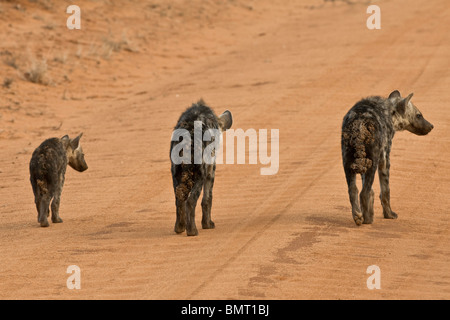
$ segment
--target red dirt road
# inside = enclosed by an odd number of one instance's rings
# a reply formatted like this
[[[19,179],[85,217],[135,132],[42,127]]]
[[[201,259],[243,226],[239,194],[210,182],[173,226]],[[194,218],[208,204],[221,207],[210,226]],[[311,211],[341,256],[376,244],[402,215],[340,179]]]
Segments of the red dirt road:
[[[22,1],[17,5],[6,1],[0,4],[1,81],[0,102],[0,299],[450,299],[449,239],[450,187],[450,112],[448,107],[450,80],[450,8],[446,0],[380,1],[382,30],[367,30],[367,4],[326,3],[318,0],[284,1],[282,6],[270,1],[127,1],[127,5],[80,1],[82,30],[67,30],[65,5],[43,0],[34,2]],[[199,237],[174,234],[175,208],[170,170],[169,149],[171,133],[181,112],[201,97],[219,114],[228,108],[233,113],[235,129],[280,129],[280,171],[274,176],[260,176],[261,165],[217,165],[212,214],[216,230],[199,230]],[[413,101],[435,128],[428,136],[420,137],[403,131],[395,136],[391,158],[391,205],[399,220],[384,220],[378,195],[375,200],[375,224],[358,227],[353,223],[340,152],[340,129],[343,116],[356,101],[368,95],[387,95],[396,88],[404,95],[414,91]],[[60,211],[64,223],[39,228],[27,167],[33,151],[45,138],[84,133],[82,143],[89,169],[81,174],[68,167]],[[81,270],[81,290],[68,290],[66,267],[77,264]],[[377,265],[381,271],[381,290],[367,289],[368,266]],[[27,81],[34,64],[42,66],[40,84]],[[197,223],[200,227],[201,206],[197,206]],[[378,180],[373,189],[379,194]]]

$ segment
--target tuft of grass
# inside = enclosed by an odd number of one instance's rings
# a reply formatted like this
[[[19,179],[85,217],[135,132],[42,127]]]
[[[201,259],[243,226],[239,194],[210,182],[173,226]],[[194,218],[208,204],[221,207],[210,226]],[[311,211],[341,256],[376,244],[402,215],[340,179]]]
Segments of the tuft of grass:
[[[131,52],[139,52],[136,48],[132,46],[126,34],[126,32],[123,32],[121,38],[118,40],[114,39],[111,34],[108,36],[103,37],[102,42],[101,52],[101,56],[105,59],[109,59],[113,52],[118,52],[122,50],[128,51]]]
[[[52,10],[54,7],[54,5],[52,1],[50,0],[28,0],[29,2],[36,3],[42,7],[43,9],[48,10]]]
[[[100,43],[96,42],[93,40],[91,41],[89,46],[88,55],[98,57],[107,60],[111,57],[113,53],[123,51],[121,50],[132,52],[139,52],[137,48],[131,44],[125,32],[124,31],[119,39],[110,32],[109,34],[104,36],[100,39]],[[81,55],[82,49],[80,46],[75,56],[80,57]]]
[[[128,44],[127,39],[123,37],[122,38],[121,40],[116,40],[111,37],[103,37],[102,42],[101,52],[101,56],[105,59],[109,59],[113,52],[118,52],[122,50],[122,48]]]
[[[40,59],[42,60],[34,59],[31,61],[31,65],[28,71],[24,74],[26,79],[31,82],[37,84],[48,85],[50,81],[47,75],[48,67],[46,59]]]
[[[3,59],[4,63],[9,66],[15,69],[18,69],[18,64],[17,66],[16,58],[14,56],[10,55]]]
[[[79,43],[77,49],[75,56],[78,58],[81,58],[82,57],[82,53],[83,49]]]
[[[13,79],[12,78],[8,78],[8,77],[4,79],[2,87],[3,86],[5,88],[10,88],[10,86],[13,82]]]
[[[66,52],[62,53],[61,53],[57,55],[53,58],[53,61],[58,62],[64,64],[67,62],[68,57],[68,53]]]
[[[54,30],[54,29],[56,25],[52,22],[48,22],[43,26],[41,27],[47,30]]]

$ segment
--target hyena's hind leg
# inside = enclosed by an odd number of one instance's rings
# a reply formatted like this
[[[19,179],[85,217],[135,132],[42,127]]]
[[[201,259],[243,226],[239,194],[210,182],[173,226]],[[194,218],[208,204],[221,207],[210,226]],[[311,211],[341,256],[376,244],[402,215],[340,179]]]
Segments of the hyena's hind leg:
[[[215,225],[211,218],[212,196],[213,184],[214,186],[215,170],[215,166],[207,169],[208,174],[205,179],[203,187],[203,196],[201,206],[202,204],[202,229],[211,229],[215,228]]]
[[[172,164],[172,170],[171,168],[172,175],[174,192],[176,201],[175,200],[176,208],[176,220],[174,228],[174,231],[179,234],[184,232],[186,228],[186,202],[187,196],[186,194],[188,191],[184,185],[181,185],[181,178],[177,177],[179,168]]]
[[[39,189],[37,183],[37,181],[33,179],[31,179],[32,188],[34,196],[34,199],[36,207],[37,215],[37,220],[39,224],[40,213],[40,209],[41,197]]]
[[[383,209],[384,218],[389,219],[397,219],[397,214],[391,210],[390,201],[389,173],[390,165],[389,156],[383,156],[380,160],[378,171],[380,186],[381,191],[380,192],[380,198]]]
[[[176,220],[174,230],[177,234],[182,233],[186,230],[186,200],[176,198]]]
[[[44,194],[40,199],[39,204],[37,204],[39,212],[39,216],[38,221],[40,223],[41,227],[48,227],[49,225],[47,218],[49,215],[49,207],[51,199],[51,196],[48,194]]]
[[[49,225],[47,218],[49,215],[49,209],[50,203],[52,196],[49,190],[48,184],[42,180],[38,179],[32,182],[33,189],[35,196],[35,201],[36,207],[38,214],[38,223],[40,223],[41,227],[48,227]]]
[[[60,173],[59,179],[59,183],[57,187],[55,189],[54,196],[51,204],[52,218],[51,218],[53,223],[61,223],[64,221],[60,218],[59,213],[60,199],[64,182],[64,175]]]
[[[375,165],[368,169],[366,173],[362,175],[362,180],[363,186],[360,195],[360,199],[361,209],[363,214],[364,220],[363,224],[369,224],[373,223],[374,213],[374,207],[373,209],[374,201],[374,192],[372,188],[377,167]]]
[[[347,180],[349,196],[352,208],[352,215],[354,220],[357,225],[361,225],[364,221],[363,215],[362,215],[359,202],[359,192],[356,183],[356,175],[351,168],[345,168],[346,180]]]
[[[195,213],[196,205],[202,189],[203,182],[200,178],[195,183],[190,193],[186,203],[186,230],[188,236],[197,236],[198,232],[195,221]]]

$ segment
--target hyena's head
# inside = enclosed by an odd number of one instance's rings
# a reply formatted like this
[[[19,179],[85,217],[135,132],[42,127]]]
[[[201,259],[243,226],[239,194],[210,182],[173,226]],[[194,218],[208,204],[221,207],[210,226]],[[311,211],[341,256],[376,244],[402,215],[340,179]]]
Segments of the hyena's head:
[[[82,172],[88,169],[88,166],[85,161],[83,151],[80,142],[81,136],[84,134],[82,133],[73,139],[70,139],[68,134],[61,138],[61,141],[67,153],[68,163],[72,168],[80,172]]]
[[[426,135],[435,127],[425,119],[420,111],[411,101],[413,93],[409,94],[406,98],[402,98],[399,91],[395,90],[390,95],[388,99],[392,104],[392,117],[395,131],[407,130],[417,135]]]

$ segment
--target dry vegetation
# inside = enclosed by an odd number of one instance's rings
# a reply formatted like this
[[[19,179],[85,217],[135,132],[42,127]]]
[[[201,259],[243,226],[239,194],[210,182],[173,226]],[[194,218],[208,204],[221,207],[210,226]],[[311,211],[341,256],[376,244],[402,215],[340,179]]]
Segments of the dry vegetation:
[[[3,118],[17,119],[26,122],[30,114],[45,114],[51,97],[59,99],[63,105],[71,101],[81,102],[103,96],[113,97],[108,92],[115,81],[134,70],[137,75],[141,73],[139,61],[152,62],[151,72],[155,72],[158,68],[168,74],[177,67],[165,62],[172,58],[182,64],[183,58],[178,51],[168,53],[164,47],[183,37],[183,32],[187,26],[193,27],[200,31],[207,28],[219,15],[226,15],[229,8],[237,8],[244,12],[253,10],[251,4],[238,0],[219,1],[211,0],[194,2],[186,0],[156,0],[148,2],[129,0],[127,5],[132,6],[141,14],[130,17],[123,13],[123,3],[109,0],[81,1],[77,3],[81,10],[81,30],[69,30],[66,25],[66,21],[69,16],[65,11],[70,1],[38,0],[18,0],[0,2],[0,28],[4,35],[0,52],[0,73],[2,77],[0,102]],[[18,133],[15,122],[4,122],[0,139],[13,136]],[[101,94],[86,94],[85,86],[95,86]],[[210,48],[210,55],[215,49]]]

